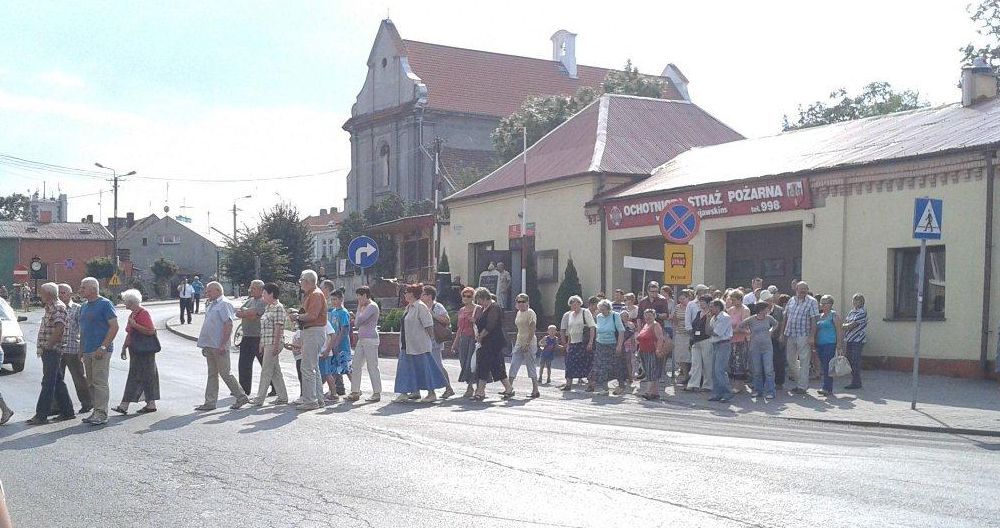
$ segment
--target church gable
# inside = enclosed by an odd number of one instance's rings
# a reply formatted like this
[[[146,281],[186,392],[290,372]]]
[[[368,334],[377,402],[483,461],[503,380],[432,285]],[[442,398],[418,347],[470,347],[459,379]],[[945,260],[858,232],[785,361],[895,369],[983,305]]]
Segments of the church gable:
[[[363,87],[359,93],[352,108],[352,116],[370,115],[408,104],[415,103],[426,96],[426,88],[420,78],[411,70],[406,54],[406,48],[393,23],[386,19],[381,24],[367,62],[368,70]]]

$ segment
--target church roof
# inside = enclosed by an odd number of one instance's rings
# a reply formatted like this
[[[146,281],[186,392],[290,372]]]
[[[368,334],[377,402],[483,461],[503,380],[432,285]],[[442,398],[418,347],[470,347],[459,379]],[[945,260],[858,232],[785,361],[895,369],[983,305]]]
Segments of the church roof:
[[[527,149],[527,176],[521,155],[516,157],[479,181],[447,198],[451,201],[520,188],[525,180],[531,185],[578,175],[600,173],[646,177],[655,168],[692,147],[718,144],[743,139],[741,135],[689,101],[670,100],[606,94],[552,131]]]
[[[427,86],[427,107],[437,110],[505,117],[517,110],[529,96],[572,95],[580,86],[598,89],[611,69],[579,65],[576,79],[569,77],[560,62],[556,61],[497,53],[401,39],[412,72]],[[669,79],[659,77],[669,87],[663,97],[680,100],[680,95]]]

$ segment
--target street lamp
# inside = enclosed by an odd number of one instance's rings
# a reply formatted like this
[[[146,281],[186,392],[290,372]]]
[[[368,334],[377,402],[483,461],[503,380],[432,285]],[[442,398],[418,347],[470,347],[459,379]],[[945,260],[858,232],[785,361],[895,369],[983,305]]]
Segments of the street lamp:
[[[245,196],[239,197],[234,200],[232,213],[233,217],[233,242],[235,246],[237,238],[237,203],[239,200],[252,198],[252,195],[247,195]]]
[[[113,191],[114,197],[113,204],[113,216],[114,220],[112,226],[114,242],[114,253],[113,258],[115,266],[115,274],[117,274],[119,266],[118,253],[118,216],[117,212],[118,196],[118,187],[119,177],[115,169],[103,165],[95,161],[95,166],[112,172],[113,176]],[[135,175],[137,171],[131,171],[122,176],[128,176]]]

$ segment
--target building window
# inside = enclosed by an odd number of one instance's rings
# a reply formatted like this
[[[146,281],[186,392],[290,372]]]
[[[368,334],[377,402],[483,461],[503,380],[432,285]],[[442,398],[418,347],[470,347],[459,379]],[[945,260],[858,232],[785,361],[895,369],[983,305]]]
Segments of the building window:
[[[379,162],[378,166],[379,170],[380,183],[382,187],[388,187],[390,180],[390,169],[391,165],[390,161],[391,157],[390,152],[390,148],[387,144],[383,144],[380,148],[379,153]]]
[[[890,250],[893,263],[893,282],[891,290],[893,297],[893,318],[902,319],[912,319],[916,318],[917,300],[917,265],[920,252],[919,248],[899,248]],[[945,246],[932,246],[927,248],[925,263],[923,318],[930,319],[945,319]]]
[[[144,247],[148,245],[148,239],[145,237],[143,237],[142,240],[142,246],[144,246]]]
[[[159,235],[158,240],[159,245],[175,245],[180,244],[180,237],[175,234],[167,234],[165,235]]]
[[[429,267],[429,239],[425,238],[407,241],[404,244],[403,267],[405,272],[419,271],[424,268]]]
[[[548,283],[557,282],[559,277],[558,258],[558,250],[545,250],[535,252],[537,281],[540,283]]]

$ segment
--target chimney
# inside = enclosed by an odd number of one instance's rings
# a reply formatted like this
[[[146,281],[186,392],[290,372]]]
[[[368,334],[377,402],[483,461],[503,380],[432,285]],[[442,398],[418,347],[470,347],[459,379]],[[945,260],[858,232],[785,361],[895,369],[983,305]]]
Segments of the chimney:
[[[552,35],[551,39],[553,46],[553,60],[561,63],[570,78],[577,79],[577,65],[575,53],[575,39],[577,35],[565,30],[560,30]]]
[[[319,215],[322,216],[328,215],[327,214],[327,209],[323,208],[325,209],[320,209]]]
[[[670,80],[672,84],[677,90],[683,99],[687,101],[691,101],[688,90],[688,80],[686,77],[675,64],[671,63],[666,66],[660,76]]]
[[[87,215],[86,220],[87,223],[93,223],[93,215],[91,214],[89,215]]]
[[[983,57],[977,57],[971,64],[962,68],[961,86],[962,92],[962,104],[965,108],[983,100],[992,99],[996,97],[998,93],[997,78],[992,67]]]
[[[335,214],[339,212],[338,208],[334,206],[333,205],[330,209],[330,213],[333,214]]]
[[[134,212],[128,212],[126,215],[126,227],[131,227],[133,226],[135,222],[134,217]]]

